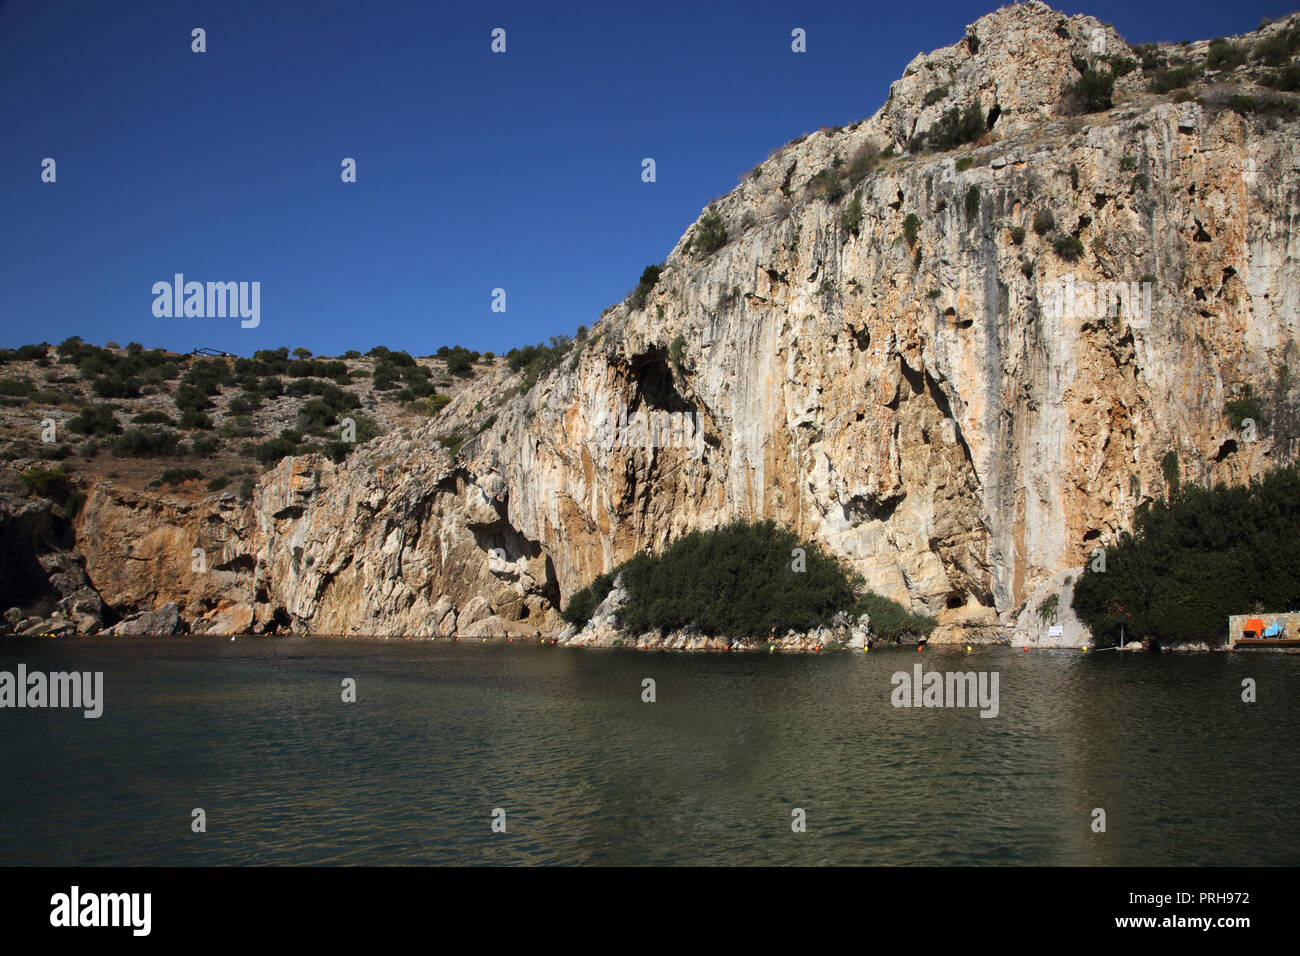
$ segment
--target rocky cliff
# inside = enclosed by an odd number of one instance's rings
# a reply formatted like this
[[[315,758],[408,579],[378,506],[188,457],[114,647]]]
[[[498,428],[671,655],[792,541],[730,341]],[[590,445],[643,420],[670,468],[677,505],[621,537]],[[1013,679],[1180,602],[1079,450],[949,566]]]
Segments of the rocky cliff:
[[[1108,25],[1032,3],[1003,8],[971,24],[952,46],[913,59],[877,114],[848,128],[822,129],[777,151],[681,236],[651,292],[611,308],[562,360],[521,394],[520,377],[502,366],[458,396],[435,422],[389,431],[337,465],[317,456],[287,459],[263,478],[247,504],[228,493],[192,503],[103,481],[92,490],[74,526],[86,573],[106,605],[125,613],[173,602],[193,630],[350,634],[551,633],[560,629],[557,609],[572,592],[636,551],[738,517],[772,517],[837,554],[879,592],[939,618],[949,634],[1002,633],[1036,590],[1131,524],[1136,507],[1165,490],[1162,462],[1174,451],[1184,480],[1240,482],[1296,455],[1284,368],[1295,363],[1300,317],[1300,143],[1295,116],[1240,106],[1257,73],[1205,71],[1206,43],[1160,48],[1160,58],[1201,68],[1188,97],[1151,92],[1152,69],[1117,76],[1111,109],[1078,115],[1067,90],[1084,68],[1121,73],[1124,58],[1140,59]],[[976,139],[946,151],[923,150],[917,138],[975,107],[982,127]],[[1224,407],[1248,387],[1269,399],[1272,427],[1234,430]],[[453,453],[434,437],[469,425],[477,402],[496,415],[490,426]],[[706,254],[702,236],[719,216],[727,241]]]

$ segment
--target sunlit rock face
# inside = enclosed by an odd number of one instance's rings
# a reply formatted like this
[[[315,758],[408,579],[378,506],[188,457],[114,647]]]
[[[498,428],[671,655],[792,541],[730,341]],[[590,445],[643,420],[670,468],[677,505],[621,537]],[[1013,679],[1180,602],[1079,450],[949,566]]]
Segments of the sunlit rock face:
[[[1273,389],[1284,366],[1296,367],[1300,323],[1299,142],[1295,120],[1272,121],[1150,93],[1141,69],[1118,79],[1111,111],[1070,117],[1062,92],[1079,77],[1075,59],[1133,55],[1110,26],[1033,3],[1004,8],[968,26],[953,46],[914,59],[876,115],[848,129],[819,131],[773,155],[717,204],[729,241],[709,256],[691,252],[695,223],[668,256],[661,279],[640,309],[625,303],[605,313],[580,346],[524,394],[504,367],[483,377],[435,419],[381,436],[337,466],[316,457],[284,460],[243,504],[229,494],[192,505],[100,485],[76,525],[88,575],[110,606],[139,608],[174,601],[193,630],[287,630],[325,634],[554,634],[567,596],[633,553],[736,518],[773,518],[840,557],[880,593],[941,619],[950,637],[967,629],[1003,630],[1040,586],[1131,526],[1137,506],[1164,493],[1161,459],[1176,451],[1184,480],[1241,482],[1295,456],[1290,405]],[[909,139],[974,102],[985,123],[981,140],[947,152],[905,155]],[[833,203],[806,193],[816,174],[848,164],[863,145],[896,151]],[[1248,384],[1271,405],[1275,426],[1250,440],[1230,428],[1223,407]],[[453,456],[436,438],[455,432],[471,437]],[[861,216],[852,231],[843,216],[859,189]],[[1082,248],[1075,261],[1057,243],[1073,236]],[[193,548],[203,549],[207,570],[193,571]]]

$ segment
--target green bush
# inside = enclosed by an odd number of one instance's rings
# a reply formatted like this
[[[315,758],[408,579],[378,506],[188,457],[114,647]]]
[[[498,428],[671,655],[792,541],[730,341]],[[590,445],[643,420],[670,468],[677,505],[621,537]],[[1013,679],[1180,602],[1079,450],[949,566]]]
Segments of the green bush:
[[[174,397],[174,401],[178,410],[183,412],[187,410],[197,411],[204,411],[214,408],[208,394],[203,388],[190,384],[181,384],[177,389]]]
[[[674,339],[670,345],[669,352],[669,360],[675,370],[681,371],[686,343],[685,337],[679,333]]]
[[[526,393],[534,386],[538,379],[558,366],[573,345],[572,339],[567,335],[551,336],[549,347],[540,343],[536,345],[512,349],[506,355],[507,364],[513,373],[523,371],[523,378],[519,387],[520,394]]]
[[[376,346],[368,351],[366,355],[375,359],[377,364],[381,362],[400,368],[417,364],[414,358],[408,353],[404,351],[393,351],[383,346]],[[443,355],[447,354],[445,345],[440,351]]]
[[[1071,100],[1075,111],[1082,113],[1095,113],[1109,110],[1113,104],[1113,89],[1116,76],[1112,71],[1087,69],[1074,84],[1067,88],[1067,93]]]
[[[1261,78],[1260,83],[1267,87],[1281,91],[1290,92],[1300,92],[1300,65],[1292,64],[1279,70],[1271,72]]]
[[[845,233],[855,235],[859,233],[863,211],[863,206],[861,200],[861,190],[854,193],[852,200],[847,204],[841,217],[841,226]]]
[[[294,455],[298,449],[296,443],[282,437],[276,437],[253,447],[252,456],[265,467],[271,467],[285,457]]]
[[[926,92],[923,98],[923,106],[930,106],[949,96],[949,86],[945,85],[944,86],[936,87]]]
[[[970,156],[965,156],[957,159],[955,163],[955,168],[956,172],[963,172],[971,168],[974,162],[974,158]]]
[[[1026,230],[1021,226],[1016,226],[1011,229],[1011,239],[1015,245],[1021,245],[1026,237]]]
[[[980,191],[979,186],[973,184],[968,189],[965,196],[965,213],[968,220],[974,219],[978,215],[980,207]]]
[[[179,427],[183,430],[189,431],[198,430],[210,430],[214,426],[211,418],[204,412],[191,408],[186,408],[182,411],[179,421]]]
[[[604,601],[608,594],[612,590],[615,574],[611,573],[598,574],[591,584],[574,593],[562,612],[562,618],[568,623],[581,629],[591,618],[597,606]]]
[[[297,414],[297,428],[309,434],[324,434],[328,428],[336,423],[337,415],[335,411],[328,403],[321,399],[312,399],[299,407]]]
[[[62,504],[72,493],[70,478],[61,466],[56,465],[52,468],[34,467],[23,472],[19,477],[29,493]]]
[[[964,111],[955,105],[946,111],[937,123],[928,130],[914,138],[909,144],[909,151],[918,152],[924,149],[931,151],[946,151],[976,140],[986,131],[985,119],[977,102],[972,102]]]
[[[130,429],[113,441],[111,447],[111,453],[117,457],[158,457],[174,454],[180,436],[176,433],[168,430],[160,430]]]
[[[1126,640],[1154,638],[1164,641],[1205,641],[1215,645],[1225,639],[1229,616],[1253,612],[1258,605],[1271,612],[1300,607],[1300,471],[1295,465],[1269,472],[1248,486],[1203,488],[1191,485],[1171,490],[1168,498],[1138,509],[1133,532],[1105,550],[1105,573],[1087,568],[1076,585],[1073,606],[1100,646],[1116,645],[1123,625]]]
[[[1267,415],[1263,406],[1255,395],[1252,386],[1248,384],[1242,389],[1242,397],[1225,403],[1223,415],[1233,429],[1240,432],[1246,419],[1253,420],[1260,432],[1265,432],[1267,427]]]
[[[928,636],[937,625],[937,621],[932,617],[912,614],[899,604],[878,594],[868,591],[858,601],[852,613],[856,617],[864,613],[870,616],[870,632],[874,639],[896,642],[906,639],[915,639]]]
[[[473,373],[472,365],[480,359],[480,352],[472,351],[460,345],[450,347],[442,346],[436,351],[436,356],[445,360],[447,373],[464,378],[472,377]],[[402,378],[409,386],[416,381],[416,376],[427,380],[431,374],[429,369],[414,364],[403,367]]]
[[[212,358],[208,359],[199,359],[192,362],[189,369],[181,379],[182,385],[189,385],[209,396],[218,394],[223,385],[230,384],[233,380],[232,368],[223,359]]]
[[[92,389],[96,395],[105,398],[113,398],[122,399],[135,398],[140,396],[141,381],[134,377],[122,377],[118,375],[105,375],[96,378],[92,384]]]
[[[1050,209],[1042,208],[1035,215],[1032,225],[1034,232],[1040,236],[1045,236],[1055,228],[1055,217]]]
[[[1151,82],[1151,88],[1154,92],[1164,94],[1186,87],[1201,76],[1201,69],[1193,65],[1177,67],[1161,70],[1156,73]]]
[[[918,217],[914,213],[910,213],[904,218],[903,232],[905,241],[908,247],[915,245],[918,234],[920,222]]]
[[[1067,262],[1075,262],[1084,253],[1084,245],[1078,237],[1072,236],[1066,236],[1057,239],[1054,243],[1054,250],[1061,259]]]
[[[1135,59],[1118,55],[1111,55],[1098,58],[1110,66],[1116,78],[1122,77],[1134,72],[1138,65]]]
[[[238,499],[242,502],[248,502],[252,498],[255,486],[254,480],[250,477],[245,477],[241,482],[238,492]]]
[[[1300,48],[1300,27],[1292,27],[1284,31],[1277,32],[1259,41],[1255,46],[1252,52],[1253,57],[1268,66],[1279,67],[1285,65]]]
[[[204,435],[194,439],[192,443],[192,452],[195,456],[207,458],[212,456],[220,447],[220,439],[215,436],[209,435]]]
[[[234,397],[227,403],[226,412],[229,415],[250,415],[258,409],[259,405],[245,394]]]
[[[705,256],[709,255],[725,246],[728,241],[728,234],[722,217],[714,205],[710,205],[707,211],[701,218],[692,241],[692,250],[698,255]]]
[[[844,196],[846,187],[837,171],[830,169],[823,169],[814,175],[805,186],[806,195],[812,198],[823,199],[831,203],[836,203]]]
[[[850,158],[849,162],[843,170],[843,177],[846,183],[856,183],[871,173],[878,164],[880,157],[880,151],[874,144],[868,142],[859,147]]]
[[[133,424],[161,424],[175,427],[176,422],[164,413],[158,411],[150,410],[136,415],[131,420]]]
[[[1138,54],[1142,68],[1144,73],[1153,73],[1164,65],[1164,58],[1160,55],[1158,46],[1152,42],[1133,47],[1134,52]]]
[[[164,470],[159,481],[161,485],[177,485],[189,480],[202,479],[203,475],[198,470],[191,468],[170,468]]]
[[[1210,41],[1205,63],[1207,69],[1217,71],[1229,71],[1247,62],[1249,55],[1248,49],[1243,45],[1232,42],[1220,37]]]
[[[26,397],[31,395],[35,390],[35,386],[24,380],[5,379],[0,381],[0,395],[19,397]]]
[[[113,435],[120,434],[122,430],[116,419],[113,408],[107,406],[84,406],[79,413],[68,421],[68,426],[73,432],[84,435]]]
[[[631,294],[629,305],[632,310],[642,309],[656,285],[663,271],[663,263],[659,264],[646,266],[642,273],[638,284]]]
[[[768,521],[753,524],[738,521],[713,531],[687,533],[656,556],[641,552],[608,574],[610,581],[621,572],[629,599],[619,612],[618,625],[634,633],[691,627],[707,635],[759,638],[767,636],[772,629],[805,631],[829,622],[837,612],[850,610],[855,606],[854,583],[835,560],[824,555],[815,543],[800,542],[796,535]],[[593,607],[600,587],[570,602],[571,617],[576,618],[587,604]],[[794,548],[803,548],[805,569],[797,572],[792,566]]]

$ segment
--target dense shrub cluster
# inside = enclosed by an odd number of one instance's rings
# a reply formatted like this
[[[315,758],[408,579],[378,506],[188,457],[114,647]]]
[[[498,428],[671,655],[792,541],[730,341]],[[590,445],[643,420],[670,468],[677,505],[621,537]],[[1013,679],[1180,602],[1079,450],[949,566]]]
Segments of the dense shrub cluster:
[[[144,385],[158,386],[177,377],[180,373],[178,360],[170,357],[161,349],[150,350],[132,349],[123,354],[84,343],[80,338],[73,336],[59,345],[57,351],[61,363],[75,365],[81,378],[92,381],[94,391],[104,397],[134,397]]]
[[[937,621],[933,617],[913,614],[896,602],[869,591],[860,597],[852,613],[856,617],[863,613],[870,615],[870,631],[874,639],[896,642],[905,639],[914,639],[928,636],[937,625]]]
[[[158,457],[174,454],[180,436],[175,432],[168,430],[149,430],[136,428],[128,430],[112,442],[111,449],[112,455],[119,457]]]
[[[5,348],[0,350],[0,365],[12,361],[29,361],[44,358],[49,348],[49,343],[42,343],[22,346],[16,349]]]
[[[925,93],[923,99],[923,106],[930,106],[940,101],[949,95],[949,85],[942,86],[933,88]]]
[[[1286,30],[1277,32],[1259,41],[1252,50],[1252,57],[1268,66],[1278,67],[1286,64],[1300,49],[1300,27],[1291,27]]]
[[[860,189],[854,193],[853,199],[847,204],[841,217],[841,226],[846,234],[858,235],[860,229],[863,212],[863,208]]]
[[[1073,111],[1079,113],[1095,113],[1109,110],[1113,104],[1113,91],[1115,79],[1115,73],[1108,70],[1087,69],[1076,82],[1067,88],[1067,96]]]
[[[1169,498],[1138,510],[1133,534],[1124,534],[1117,545],[1106,548],[1104,573],[1087,568],[1076,585],[1073,606],[1100,646],[1116,645],[1123,625],[1126,640],[1152,638],[1164,641],[1223,641],[1230,615],[1297,609],[1300,601],[1300,465],[1272,471],[1248,486],[1204,488],[1188,485],[1172,489]]]
[[[169,468],[164,470],[158,482],[160,485],[177,485],[189,480],[203,479],[203,475],[198,470],[191,468]]]
[[[986,131],[986,123],[978,103],[970,103],[964,111],[958,106],[954,106],[947,110],[936,124],[926,131],[915,136],[910,140],[907,147],[909,152],[918,153],[925,151],[946,151],[976,140]]]
[[[629,305],[632,310],[638,310],[643,308],[649,296],[655,287],[663,271],[664,263],[646,266],[642,273],[638,284],[631,294],[629,300]]]
[[[1084,252],[1083,242],[1077,236],[1065,236],[1057,239],[1053,242],[1054,252],[1064,261],[1073,263],[1079,259]]]
[[[68,421],[68,426],[73,432],[84,435],[112,435],[119,434],[122,430],[115,417],[113,408],[105,405],[83,407],[79,413]]]
[[[1241,431],[1244,422],[1248,419],[1254,422],[1261,433],[1266,433],[1268,422],[1268,416],[1263,406],[1254,393],[1253,386],[1246,384],[1243,389],[1241,397],[1227,402],[1224,407],[1224,416],[1234,431]]]
[[[714,205],[711,205],[701,218],[699,224],[691,241],[691,248],[697,255],[706,256],[711,254],[726,245],[728,241],[728,233],[721,215]]]
[[[1284,92],[1300,92],[1300,65],[1291,64],[1276,71],[1272,71],[1260,79],[1261,85]]]
[[[74,490],[70,477],[61,466],[57,465],[52,468],[35,467],[23,472],[20,477],[28,493],[49,499],[62,508],[69,517],[75,517],[85,502],[85,495]]]
[[[692,532],[676,540],[660,555],[640,553],[606,576],[622,575],[629,599],[619,613],[619,625],[633,632],[692,627],[705,634],[741,637],[766,637],[774,627],[783,635],[788,628],[804,631],[828,622],[837,612],[854,607],[854,585],[836,561],[824,555],[814,543],[801,543],[794,534],[768,521],[754,524],[737,522],[709,532]],[[792,570],[792,550],[805,549],[806,570]],[[592,600],[604,583],[603,579],[596,590],[576,598],[580,609]]]
[[[1160,70],[1156,72],[1151,82],[1151,88],[1154,92],[1163,94],[1186,87],[1201,76],[1202,70],[1193,64]]]
[[[872,633],[887,640],[926,635],[936,626],[933,619],[913,615],[894,602],[868,591],[858,599],[854,592],[861,582],[848,576],[836,561],[769,520],[757,523],[738,521],[713,531],[688,533],[656,556],[642,552],[595,580],[572,596],[562,615],[567,622],[581,628],[608,594],[620,573],[629,598],[618,614],[618,626],[632,632],[691,628],[708,635],[766,639],[774,629],[782,637],[787,630],[806,631],[827,623],[841,610],[855,616],[870,613]],[[795,571],[796,548],[804,549],[804,569]]]
[[[460,345],[440,347],[435,354],[440,358],[444,359],[448,373],[463,378],[472,377],[473,373],[472,365],[480,361],[480,352],[470,350]],[[423,397],[433,391],[417,393],[415,397]],[[403,376],[410,386],[411,382],[409,377]],[[421,369],[425,374],[428,378],[428,369]]]
[[[523,371],[523,379],[520,386],[520,392],[525,393],[530,390],[539,378],[557,367],[573,345],[572,339],[567,335],[551,336],[549,347],[542,343],[532,346],[511,349],[505,356],[509,368],[514,372]]]
[[[1217,71],[1229,71],[1246,63],[1249,58],[1249,50],[1244,46],[1220,37],[1210,41],[1205,63],[1207,69]]]
[[[0,395],[6,396],[21,397],[25,398],[33,394],[35,387],[29,381],[18,379],[5,379],[0,381]]]

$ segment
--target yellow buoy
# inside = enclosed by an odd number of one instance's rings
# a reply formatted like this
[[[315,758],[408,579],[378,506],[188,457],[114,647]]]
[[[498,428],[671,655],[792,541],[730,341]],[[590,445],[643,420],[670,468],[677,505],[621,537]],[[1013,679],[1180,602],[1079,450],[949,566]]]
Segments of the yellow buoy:
[[[1085,645],[1083,648],[1083,653],[1087,654],[1088,649]]]
[[[970,645],[966,645],[966,652],[968,653],[972,653],[972,649]]]

